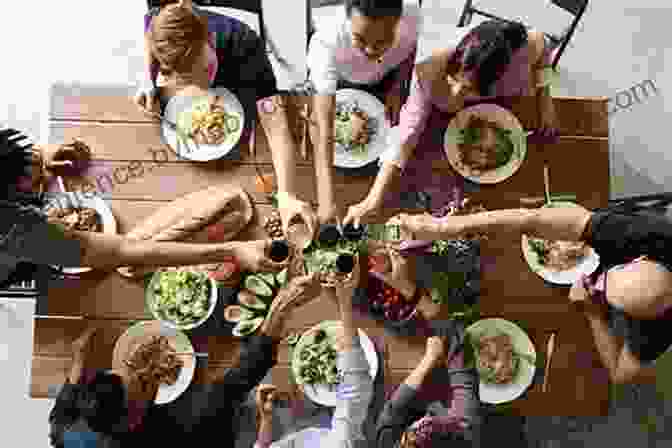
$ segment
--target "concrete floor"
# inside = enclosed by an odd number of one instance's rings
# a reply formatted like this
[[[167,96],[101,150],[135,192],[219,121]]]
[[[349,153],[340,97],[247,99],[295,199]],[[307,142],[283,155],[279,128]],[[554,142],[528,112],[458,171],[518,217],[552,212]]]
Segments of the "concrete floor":
[[[592,2],[580,27],[560,63],[562,81],[555,88],[555,95],[612,97],[610,120],[610,140],[612,155],[612,197],[672,190],[672,171],[667,169],[667,140],[662,132],[672,105],[665,100],[667,59],[667,26],[672,16],[672,4],[662,0],[642,0],[636,3],[615,0],[608,2]],[[3,15],[16,20],[5,20],[0,35],[5,43],[1,92],[0,123],[27,131],[37,141],[47,141],[46,123],[49,86],[56,81],[134,85],[142,71],[141,19],[146,7],[144,0],[118,0],[114,2],[89,2],[82,0],[70,0],[66,2],[40,2],[31,5],[33,13],[21,2],[8,2]],[[527,431],[531,446],[547,448],[588,446],[609,441],[616,446],[657,447],[667,446],[672,425],[666,424],[669,402],[660,399],[653,388],[627,388],[615,402],[611,416],[599,419],[527,419]],[[19,323],[15,333],[0,331],[0,366],[3,372],[0,435],[5,439],[4,446],[48,447],[47,415],[53,404],[51,400],[31,400],[27,398],[27,375],[32,349],[32,306],[23,303],[15,308]],[[269,32],[285,57],[298,67],[297,72],[278,74],[287,86],[302,77],[305,20],[292,20],[292,26],[285,26],[287,17],[303,17],[304,0],[266,1],[270,12],[266,14]],[[549,1],[531,0],[508,2],[501,0],[482,0],[486,8],[509,17],[518,17],[543,30],[558,31],[567,23],[567,16],[554,10]],[[456,22],[464,0],[422,0],[426,12],[426,40],[432,44],[440,43]],[[636,102],[630,88],[649,78],[656,84],[657,92]],[[641,423],[649,415],[648,431]],[[513,438],[509,446],[523,446]],[[506,429],[506,420],[501,421],[502,431]]]

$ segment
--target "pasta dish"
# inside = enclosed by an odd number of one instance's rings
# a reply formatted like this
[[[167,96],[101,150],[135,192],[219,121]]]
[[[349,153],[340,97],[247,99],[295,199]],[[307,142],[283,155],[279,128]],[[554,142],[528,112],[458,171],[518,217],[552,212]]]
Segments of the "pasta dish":
[[[509,383],[514,379],[518,366],[518,358],[514,352],[514,349],[509,335],[501,333],[496,335],[482,337],[478,340],[476,349],[478,356],[478,368],[479,374],[484,381],[499,384]]]
[[[549,269],[556,271],[564,271],[572,269],[578,265],[587,254],[588,246],[583,242],[561,241],[551,241],[543,239],[535,239],[529,238],[528,243],[532,251],[536,253],[540,264]]]
[[[191,114],[191,125],[187,135],[198,144],[211,145],[217,145],[221,144],[231,135],[235,133],[239,130],[241,125],[239,115],[228,113],[221,105],[217,104],[217,96],[215,100],[206,104],[200,104],[195,107]]]
[[[47,216],[48,222],[53,223],[61,224],[69,231],[81,231],[98,232],[102,231],[102,223],[96,210],[91,208],[65,208],[55,207],[47,210]]]
[[[141,345],[125,362],[125,363],[143,384],[150,385],[163,384],[174,385],[184,364],[177,356],[175,351],[170,345],[166,336],[155,336],[149,341]]]

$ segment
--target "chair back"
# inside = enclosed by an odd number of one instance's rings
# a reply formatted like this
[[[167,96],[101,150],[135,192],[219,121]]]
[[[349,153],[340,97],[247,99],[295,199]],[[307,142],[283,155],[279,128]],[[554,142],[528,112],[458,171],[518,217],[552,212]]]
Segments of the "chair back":
[[[563,9],[573,15],[577,16],[581,14],[587,5],[588,0],[550,0],[553,4]]]
[[[588,4],[588,0],[551,0],[552,4],[568,12],[574,16],[573,20],[569,26],[561,36],[556,36],[549,33],[543,33],[550,38],[557,47],[554,51],[553,60],[551,66],[556,69],[560,56],[564,53],[566,47],[574,33],[576,28],[586,9]],[[474,14],[486,17],[491,19],[511,22],[511,20],[499,17],[474,6],[473,0],[466,0],[465,5],[460,16],[458,27],[463,27],[470,24]]]

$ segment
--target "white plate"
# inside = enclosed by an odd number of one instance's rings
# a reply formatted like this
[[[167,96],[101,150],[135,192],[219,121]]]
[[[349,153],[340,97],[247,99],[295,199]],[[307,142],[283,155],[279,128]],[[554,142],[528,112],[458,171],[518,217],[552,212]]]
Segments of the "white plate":
[[[536,371],[536,367],[525,360],[521,358],[516,376],[511,383],[503,384],[494,384],[481,381],[479,385],[479,395],[482,402],[493,404],[498,404],[507,402],[517,399],[531,385]],[[518,353],[530,355],[534,357],[536,362],[536,351],[532,342],[529,337],[519,326],[512,322],[499,318],[490,318],[480,320],[472,324],[466,330],[467,335],[474,335],[483,333],[498,332],[504,333],[510,336],[514,350]]]
[[[177,133],[166,123],[162,122],[161,127],[163,138],[180,158],[202,162],[220,159],[225,156],[236,147],[242,135],[245,124],[245,115],[242,105],[236,96],[226,88],[219,87],[208,91],[211,96],[217,95],[221,97],[220,102],[227,112],[239,115],[240,119],[240,125],[238,131],[232,134],[220,145],[198,145],[198,149],[191,138],[179,139]],[[182,122],[190,123],[190,113],[196,105],[209,102],[209,97],[205,95],[179,94],[170,99],[166,107],[164,114],[167,119],[179,127]]]
[[[113,369],[124,369],[124,361],[131,352],[152,336],[167,336],[170,345],[177,353],[194,353],[194,349],[188,337],[178,330],[166,326],[158,321],[145,321],[132,326],[120,336],[116,343],[113,355]],[[160,384],[154,403],[158,405],[171,402],[178,398],[189,386],[193,380],[196,364],[196,356],[182,355],[180,357],[184,364],[174,385]]]
[[[101,197],[91,193],[77,192],[69,192],[65,193],[49,193],[50,200],[45,208],[45,212],[53,208],[91,208],[96,210],[102,222],[103,229],[103,233],[112,234],[117,234],[117,223],[111,209]],[[63,272],[69,274],[81,274],[92,270],[88,267],[68,268],[63,267]]]
[[[302,385],[303,391],[308,398],[314,402],[329,407],[335,407],[337,404],[336,386],[330,387],[326,385]],[[298,365],[296,360],[300,351],[300,347],[306,342],[308,335],[318,328],[326,331],[329,337],[333,337],[337,328],[342,323],[339,321],[324,321],[310,329],[303,334],[296,345],[293,354],[292,367],[295,377],[298,378],[297,369]],[[370,367],[370,376],[374,382],[378,371],[378,356],[374,345],[370,338],[359,328],[360,342]]]
[[[209,306],[207,314],[200,320],[192,324],[186,325],[178,325],[171,321],[163,319],[155,313],[149,303],[154,297],[153,286],[159,278],[161,273],[164,269],[160,269],[153,274],[145,292],[145,298],[147,307],[154,318],[162,322],[166,326],[178,330],[191,330],[198,327],[207,321],[213,313],[217,303],[218,297],[218,289],[217,282],[209,278],[211,287],[210,288],[211,293]]]
[[[378,159],[383,153],[387,146],[387,137],[390,127],[385,116],[385,107],[383,103],[374,96],[364,91],[353,89],[342,89],[337,91],[336,96],[336,103],[347,103],[356,102],[358,106],[370,116],[377,120],[378,128],[376,133],[368,144],[366,153],[363,157],[358,157],[346,151],[344,147],[336,142],[335,146],[334,166],[341,168],[361,168]]]
[[[479,104],[462,110],[451,120],[444,135],[444,148],[447,158],[453,169],[465,178],[475,183],[482,184],[493,184],[501,182],[513,176],[521,166],[526,156],[526,138],[521,125],[517,118],[508,110],[494,104]],[[459,131],[465,128],[473,115],[497,123],[500,128],[510,130],[513,134],[514,154],[507,164],[493,170],[476,173],[460,162],[460,152],[457,138]]]
[[[599,255],[590,246],[588,249],[588,254],[573,268],[569,270],[561,271],[552,270],[544,267],[539,261],[538,256],[530,247],[528,243],[528,237],[522,234],[521,243],[521,247],[524,258],[531,270],[550,283],[560,285],[571,285],[578,281],[583,274],[587,275],[591,274],[599,267],[600,261]],[[568,202],[553,202],[553,207],[577,207],[576,203]]]

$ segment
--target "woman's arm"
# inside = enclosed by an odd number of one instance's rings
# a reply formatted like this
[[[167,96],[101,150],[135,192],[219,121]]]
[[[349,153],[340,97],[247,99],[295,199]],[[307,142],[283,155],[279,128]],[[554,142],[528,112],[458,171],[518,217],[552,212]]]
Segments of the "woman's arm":
[[[528,43],[531,54],[530,58],[533,84],[536,100],[541,122],[539,127],[549,127],[555,119],[555,111],[551,94],[550,79],[546,79],[548,75],[547,69],[551,67],[551,50],[547,45],[543,33],[534,31],[529,33],[528,38]]]
[[[368,199],[377,206],[381,206],[384,199],[384,195],[399,177],[407,163],[412,157],[421,135],[425,130],[432,108],[431,101],[428,93],[419,81],[416,74],[413,79],[409,97],[401,110],[396,141],[392,141],[390,146],[381,158],[382,167],[368,195]]]
[[[37,264],[59,265],[69,267],[87,266],[94,268],[114,268],[120,266],[161,266],[192,265],[214,263],[230,257],[241,257],[243,246],[253,243],[231,242],[215,244],[194,244],[175,242],[136,241],[125,238],[124,236],[93,232],[67,232],[62,226],[41,221],[36,221],[22,226],[15,226],[7,240],[9,244],[4,249],[9,254]]]
[[[317,129],[317,138],[312,139],[315,150],[315,171],[317,182],[317,195],[319,204],[335,204],[333,174],[334,147],[335,95],[319,94],[314,97],[314,104],[315,118]]]
[[[296,184],[297,146],[290,131],[286,106],[287,99],[278,95],[273,97],[263,99],[257,102],[257,111],[260,123],[266,135],[270,148],[279,192],[285,192],[295,195],[299,192]]]

